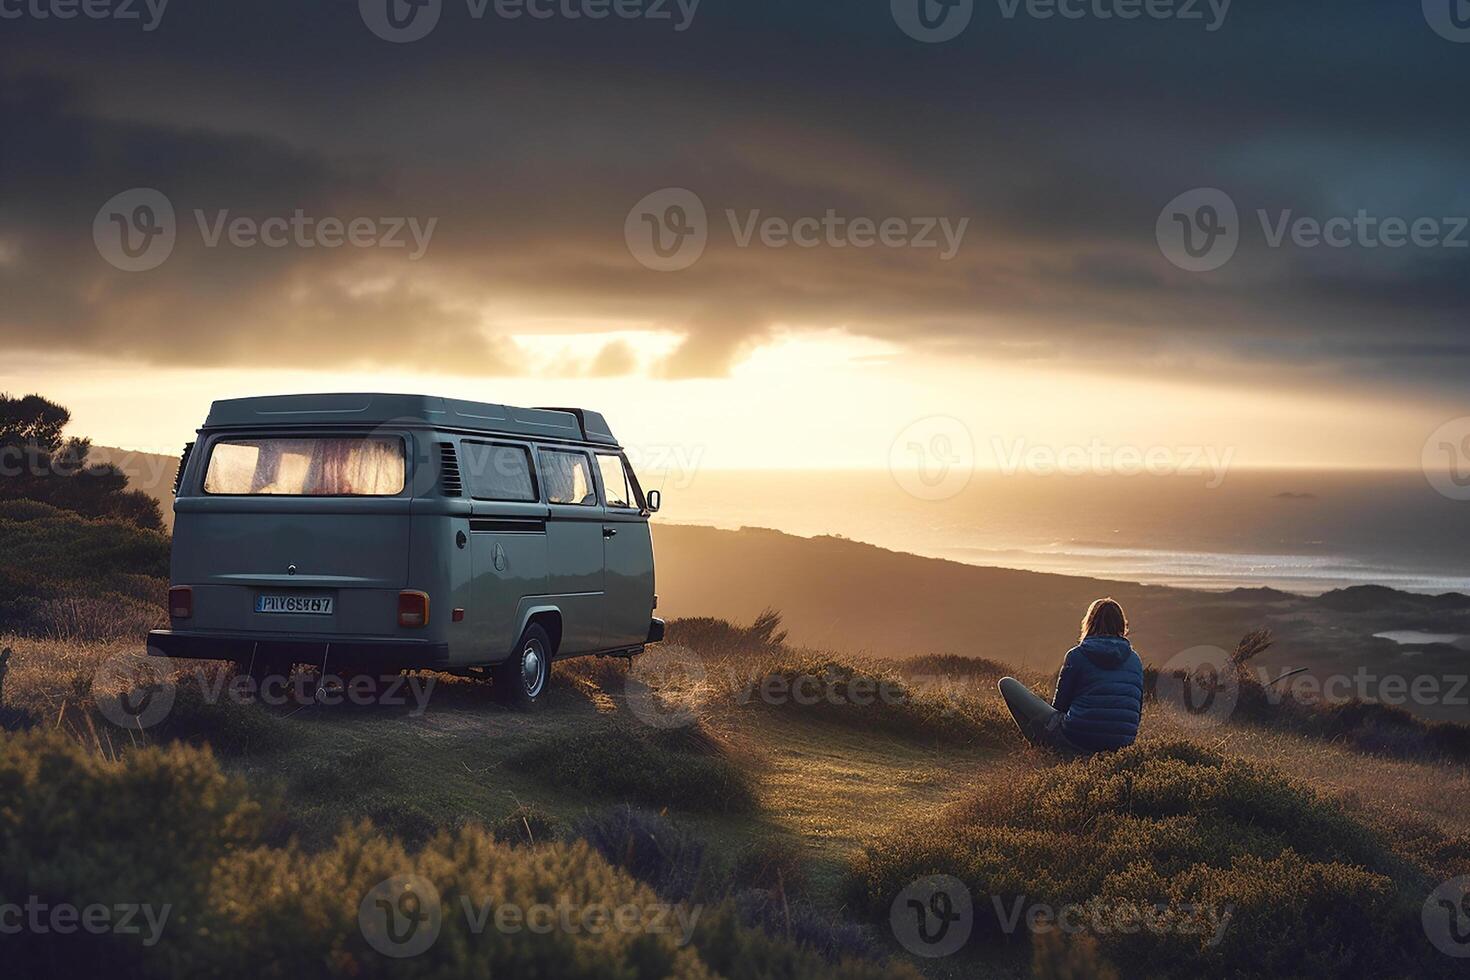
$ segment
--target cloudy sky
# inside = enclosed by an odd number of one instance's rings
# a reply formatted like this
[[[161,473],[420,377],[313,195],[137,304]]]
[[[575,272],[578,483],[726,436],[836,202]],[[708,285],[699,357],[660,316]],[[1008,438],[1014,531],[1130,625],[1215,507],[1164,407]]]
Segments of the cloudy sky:
[[[983,462],[998,439],[1052,445],[1229,446],[1242,463],[1416,466],[1429,432],[1467,409],[1470,371],[1470,136],[1462,101],[1470,79],[1470,33],[1445,2],[1222,0],[952,0],[308,0],[241,2],[91,0],[92,17],[60,0],[0,0],[0,387],[63,399],[97,442],[173,451],[218,396],[301,390],[417,390],[516,403],[586,404],[606,411],[630,443],[703,445],[708,466],[884,466],[901,431],[931,414],[960,419]]]

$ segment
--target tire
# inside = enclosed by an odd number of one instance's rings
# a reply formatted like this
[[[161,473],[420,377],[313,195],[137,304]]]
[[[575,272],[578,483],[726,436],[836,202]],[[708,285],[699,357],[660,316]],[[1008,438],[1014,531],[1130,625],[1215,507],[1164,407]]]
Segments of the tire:
[[[504,662],[491,669],[493,689],[497,698],[515,707],[530,708],[542,699],[550,678],[552,649],[549,636],[540,625],[530,624],[510,657]]]

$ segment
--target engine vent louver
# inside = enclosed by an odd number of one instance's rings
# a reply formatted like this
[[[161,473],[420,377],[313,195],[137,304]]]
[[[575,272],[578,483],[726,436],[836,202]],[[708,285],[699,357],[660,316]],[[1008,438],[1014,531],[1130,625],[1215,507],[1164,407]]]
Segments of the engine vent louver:
[[[191,451],[196,443],[190,442],[185,444],[180,459],[173,486],[173,492],[174,496],[178,495],[180,489],[185,468]]]
[[[447,497],[460,497],[463,493],[463,484],[456,451],[454,444],[450,443],[438,443],[441,459],[440,485],[442,494]]]

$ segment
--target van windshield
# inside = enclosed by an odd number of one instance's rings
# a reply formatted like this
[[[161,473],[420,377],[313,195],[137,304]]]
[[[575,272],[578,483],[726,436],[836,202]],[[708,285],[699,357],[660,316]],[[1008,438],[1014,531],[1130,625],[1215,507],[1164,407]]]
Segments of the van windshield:
[[[234,438],[217,442],[213,446],[204,482],[206,494],[242,495],[347,496],[390,496],[400,493],[405,485],[405,451],[402,439],[374,437],[297,437],[289,438]]]

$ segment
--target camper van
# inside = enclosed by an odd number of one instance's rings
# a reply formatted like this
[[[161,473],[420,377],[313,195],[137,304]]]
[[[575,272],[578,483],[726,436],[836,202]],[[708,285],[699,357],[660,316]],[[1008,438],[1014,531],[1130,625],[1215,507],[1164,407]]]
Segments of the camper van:
[[[588,654],[631,656],[663,638],[664,622],[653,615],[657,605],[649,517],[659,509],[659,491],[644,491],[602,415],[582,409],[520,408],[426,396],[386,394],[315,394],[216,400],[195,442],[186,446],[176,480],[168,628],[149,633],[149,652],[158,656],[229,660],[257,677],[307,663],[337,674],[422,668],[488,676],[503,697],[528,706],[546,689],[552,660]]]

